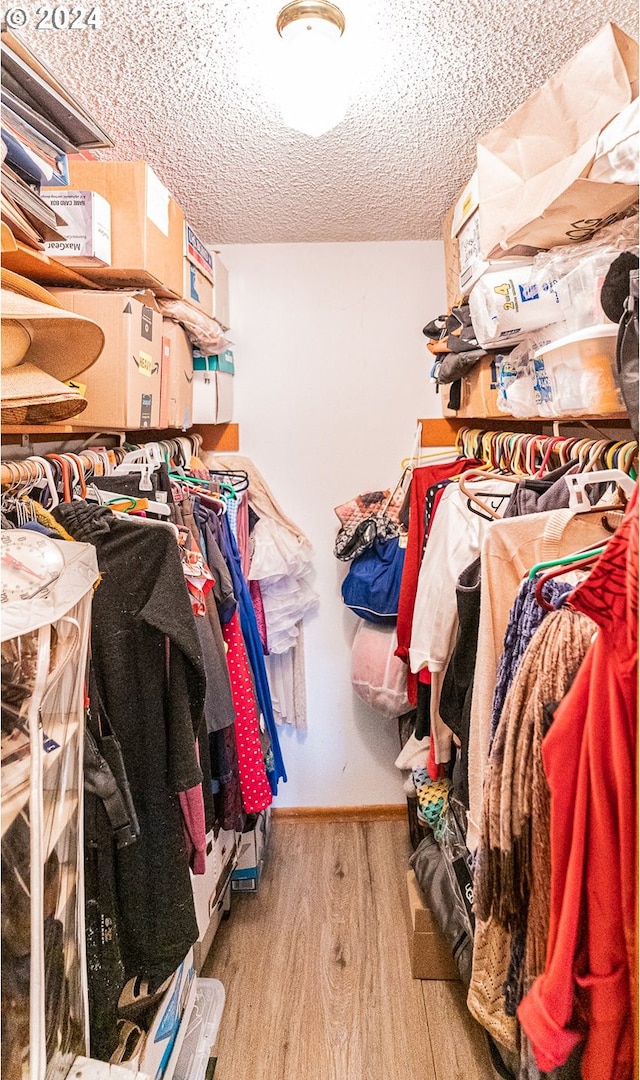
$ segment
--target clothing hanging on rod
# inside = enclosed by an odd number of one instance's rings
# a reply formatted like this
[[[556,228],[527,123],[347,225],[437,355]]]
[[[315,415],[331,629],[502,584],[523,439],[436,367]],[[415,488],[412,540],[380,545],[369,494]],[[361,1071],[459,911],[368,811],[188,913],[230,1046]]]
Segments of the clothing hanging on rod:
[[[3,462],[3,512],[9,525],[20,526],[24,516],[33,516],[32,527],[52,529],[69,539],[81,536],[96,547],[102,574],[92,627],[94,685],[100,688],[99,706],[90,694],[89,724],[106,717],[122,747],[123,763],[141,825],[141,836],[125,854],[116,849],[102,802],[87,794],[87,915],[92,1045],[101,1058],[108,1060],[118,1039],[117,1022],[128,984],[141,979],[138,1009],[152,1009],[164,985],[198,936],[189,871],[203,872],[207,832],[214,826],[239,831],[246,815],[266,809],[286,774],[279,744],[265,662],[264,608],[260,580],[247,581],[251,560],[250,530],[261,524],[257,514],[249,510],[247,469],[222,469],[213,477],[198,457],[201,442],[177,441],[116,449],[107,456],[100,448],[85,447],[80,454],[59,453],[45,459]],[[277,528],[309,559],[310,547],[273,518],[262,523]],[[260,498],[268,509],[276,504],[255,468]],[[257,538],[258,573],[266,566],[264,541]],[[297,696],[295,720],[306,718],[304,694]],[[105,918],[113,929],[108,941],[99,932]],[[42,498],[56,514],[52,517],[30,493]],[[297,637],[298,660],[303,654]]]
[[[471,911],[459,924],[474,943],[468,1000],[470,1010],[495,1040],[508,1067],[533,1079],[541,1070],[561,1067],[580,1039],[570,1031],[576,993],[582,994],[582,952],[577,945],[572,964],[563,935],[570,908],[562,908],[562,889],[569,887],[563,862],[549,856],[550,810],[544,770],[546,739],[552,746],[557,701],[570,701],[602,633],[593,605],[571,603],[593,582],[587,596],[594,599],[615,543],[634,560],[629,534],[637,541],[637,484],[634,479],[637,444],[462,430],[458,448],[490,466],[494,475],[474,475],[468,466],[454,484],[440,481],[410,496],[418,501],[414,519],[427,524],[416,586],[402,579],[414,607],[408,656],[416,677],[432,667],[428,702],[419,683],[411,777],[417,798],[418,818],[432,825],[445,870],[463,907],[461,862],[473,868],[469,886],[477,889],[474,923]],[[601,969],[623,971],[621,995],[626,1019],[605,1034],[598,994],[587,995],[594,1034],[588,1030],[583,1068],[590,1079],[616,1076],[614,1039],[626,1063],[634,994],[629,965],[615,947]],[[629,615],[621,614],[625,603],[637,604],[637,569],[631,594],[624,583],[619,591],[632,599],[600,603],[598,608],[616,634],[628,632]],[[616,880],[609,938],[621,943],[633,926],[632,905],[624,910],[616,896],[628,896],[628,885]],[[632,494],[623,529],[621,511],[610,511],[616,479]],[[480,530],[480,538],[450,574],[447,566],[466,532],[466,544]],[[468,494],[477,495],[480,506],[467,499],[464,524],[453,516],[452,490],[461,505]],[[620,768],[631,778],[636,749],[625,741]],[[559,961],[545,970],[546,951],[557,933]],[[490,495],[498,482],[506,486],[506,505],[498,509]],[[551,880],[557,881],[557,925],[548,901]],[[568,1031],[558,1042],[551,1035],[547,1014]],[[605,848],[609,838],[591,818],[590,834]],[[572,506],[571,483],[588,493],[588,501]],[[576,881],[570,911],[579,913],[582,903]],[[426,628],[427,653],[419,653],[421,618]],[[633,732],[638,719],[635,700],[627,706]],[[557,754],[557,784],[568,763]],[[636,646],[629,646],[629,664],[637,672]],[[635,843],[626,847],[626,863],[633,866]],[[588,707],[599,701],[592,678]],[[580,753],[572,752],[570,768],[578,768]],[[615,571],[611,582],[631,580]],[[422,881],[429,897],[429,876]]]

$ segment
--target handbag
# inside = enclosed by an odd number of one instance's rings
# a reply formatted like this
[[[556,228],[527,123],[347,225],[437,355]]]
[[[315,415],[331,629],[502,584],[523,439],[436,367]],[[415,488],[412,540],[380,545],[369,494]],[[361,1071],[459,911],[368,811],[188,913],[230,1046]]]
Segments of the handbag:
[[[397,535],[389,539],[376,538],[368,548],[354,559],[342,585],[342,597],[345,605],[360,617],[370,622],[391,625],[396,625],[397,619],[400,587],[404,563],[405,549]]]
[[[334,556],[343,561],[350,561],[358,556],[373,544],[376,539],[386,540],[399,535],[401,529],[399,518],[405,496],[405,471],[393,491],[388,490],[363,493],[346,503],[339,505],[334,511],[342,524],[336,537],[334,548]]]

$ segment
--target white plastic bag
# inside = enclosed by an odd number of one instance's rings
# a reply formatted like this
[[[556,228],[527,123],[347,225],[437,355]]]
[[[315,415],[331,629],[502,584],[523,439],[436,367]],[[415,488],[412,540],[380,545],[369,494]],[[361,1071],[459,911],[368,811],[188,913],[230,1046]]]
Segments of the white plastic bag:
[[[638,152],[640,129],[640,98],[636,98],[615,117],[601,132],[596,145],[595,160],[588,175],[590,180],[609,183],[640,184],[640,158]]]
[[[371,708],[386,718],[395,718],[407,712],[411,707],[407,697],[407,667],[395,654],[397,639],[395,627],[369,623],[364,620],[359,620],[352,648],[352,684],[355,694]]]
[[[520,342],[529,331],[562,320],[564,316],[557,289],[557,281],[553,278],[530,280],[532,266],[526,265],[505,271],[485,274],[471,291],[469,301],[472,324],[478,340],[483,347],[506,346]]]

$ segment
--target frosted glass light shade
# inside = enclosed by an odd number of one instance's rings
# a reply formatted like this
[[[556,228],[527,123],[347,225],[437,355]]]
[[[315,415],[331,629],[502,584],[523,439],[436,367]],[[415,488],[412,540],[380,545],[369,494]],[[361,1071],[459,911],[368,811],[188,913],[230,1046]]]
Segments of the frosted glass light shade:
[[[278,92],[281,116],[287,126],[317,138],[342,122],[349,104],[349,83],[340,47],[340,33],[337,27],[322,19],[306,18],[292,23],[282,31],[281,68],[278,74]]]

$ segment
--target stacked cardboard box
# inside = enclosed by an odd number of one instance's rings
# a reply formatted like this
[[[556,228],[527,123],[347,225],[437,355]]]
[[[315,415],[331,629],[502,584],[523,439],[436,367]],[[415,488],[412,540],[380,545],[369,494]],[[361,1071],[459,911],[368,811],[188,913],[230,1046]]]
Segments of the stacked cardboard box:
[[[225,327],[229,326],[228,277],[218,252],[210,251],[185,219],[183,212],[151,168],[144,162],[72,160],[69,167],[71,187],[52,190],[45,196],[59,204],[62,199],[75,210],[67,244],[56,255],[79,266],[95,289],[64,289],[56,293],[62,305],[99,323],[108,339],[99,361],[87,371],[85,391],[89,404],[82,418],[83,425],[107,428],[188,428],[193,422],[220,423],[232,420],[233,361],[230,355],[216,360],[194,416],[193,401],[194,380],[191,342],[179,323],[160,316],[154,297],[183,300],[210,318],[216,313]],[[206,393],[213,386],[215,401]]]
[[[411,970],[413,979],[454,981],[459,978],[458,971],[448,946],[439,933],[432,914],[426,903],[424,896],[418,884],[414,871],[410,870],[407,876],[408,897],[410,918],[409,943]]]

